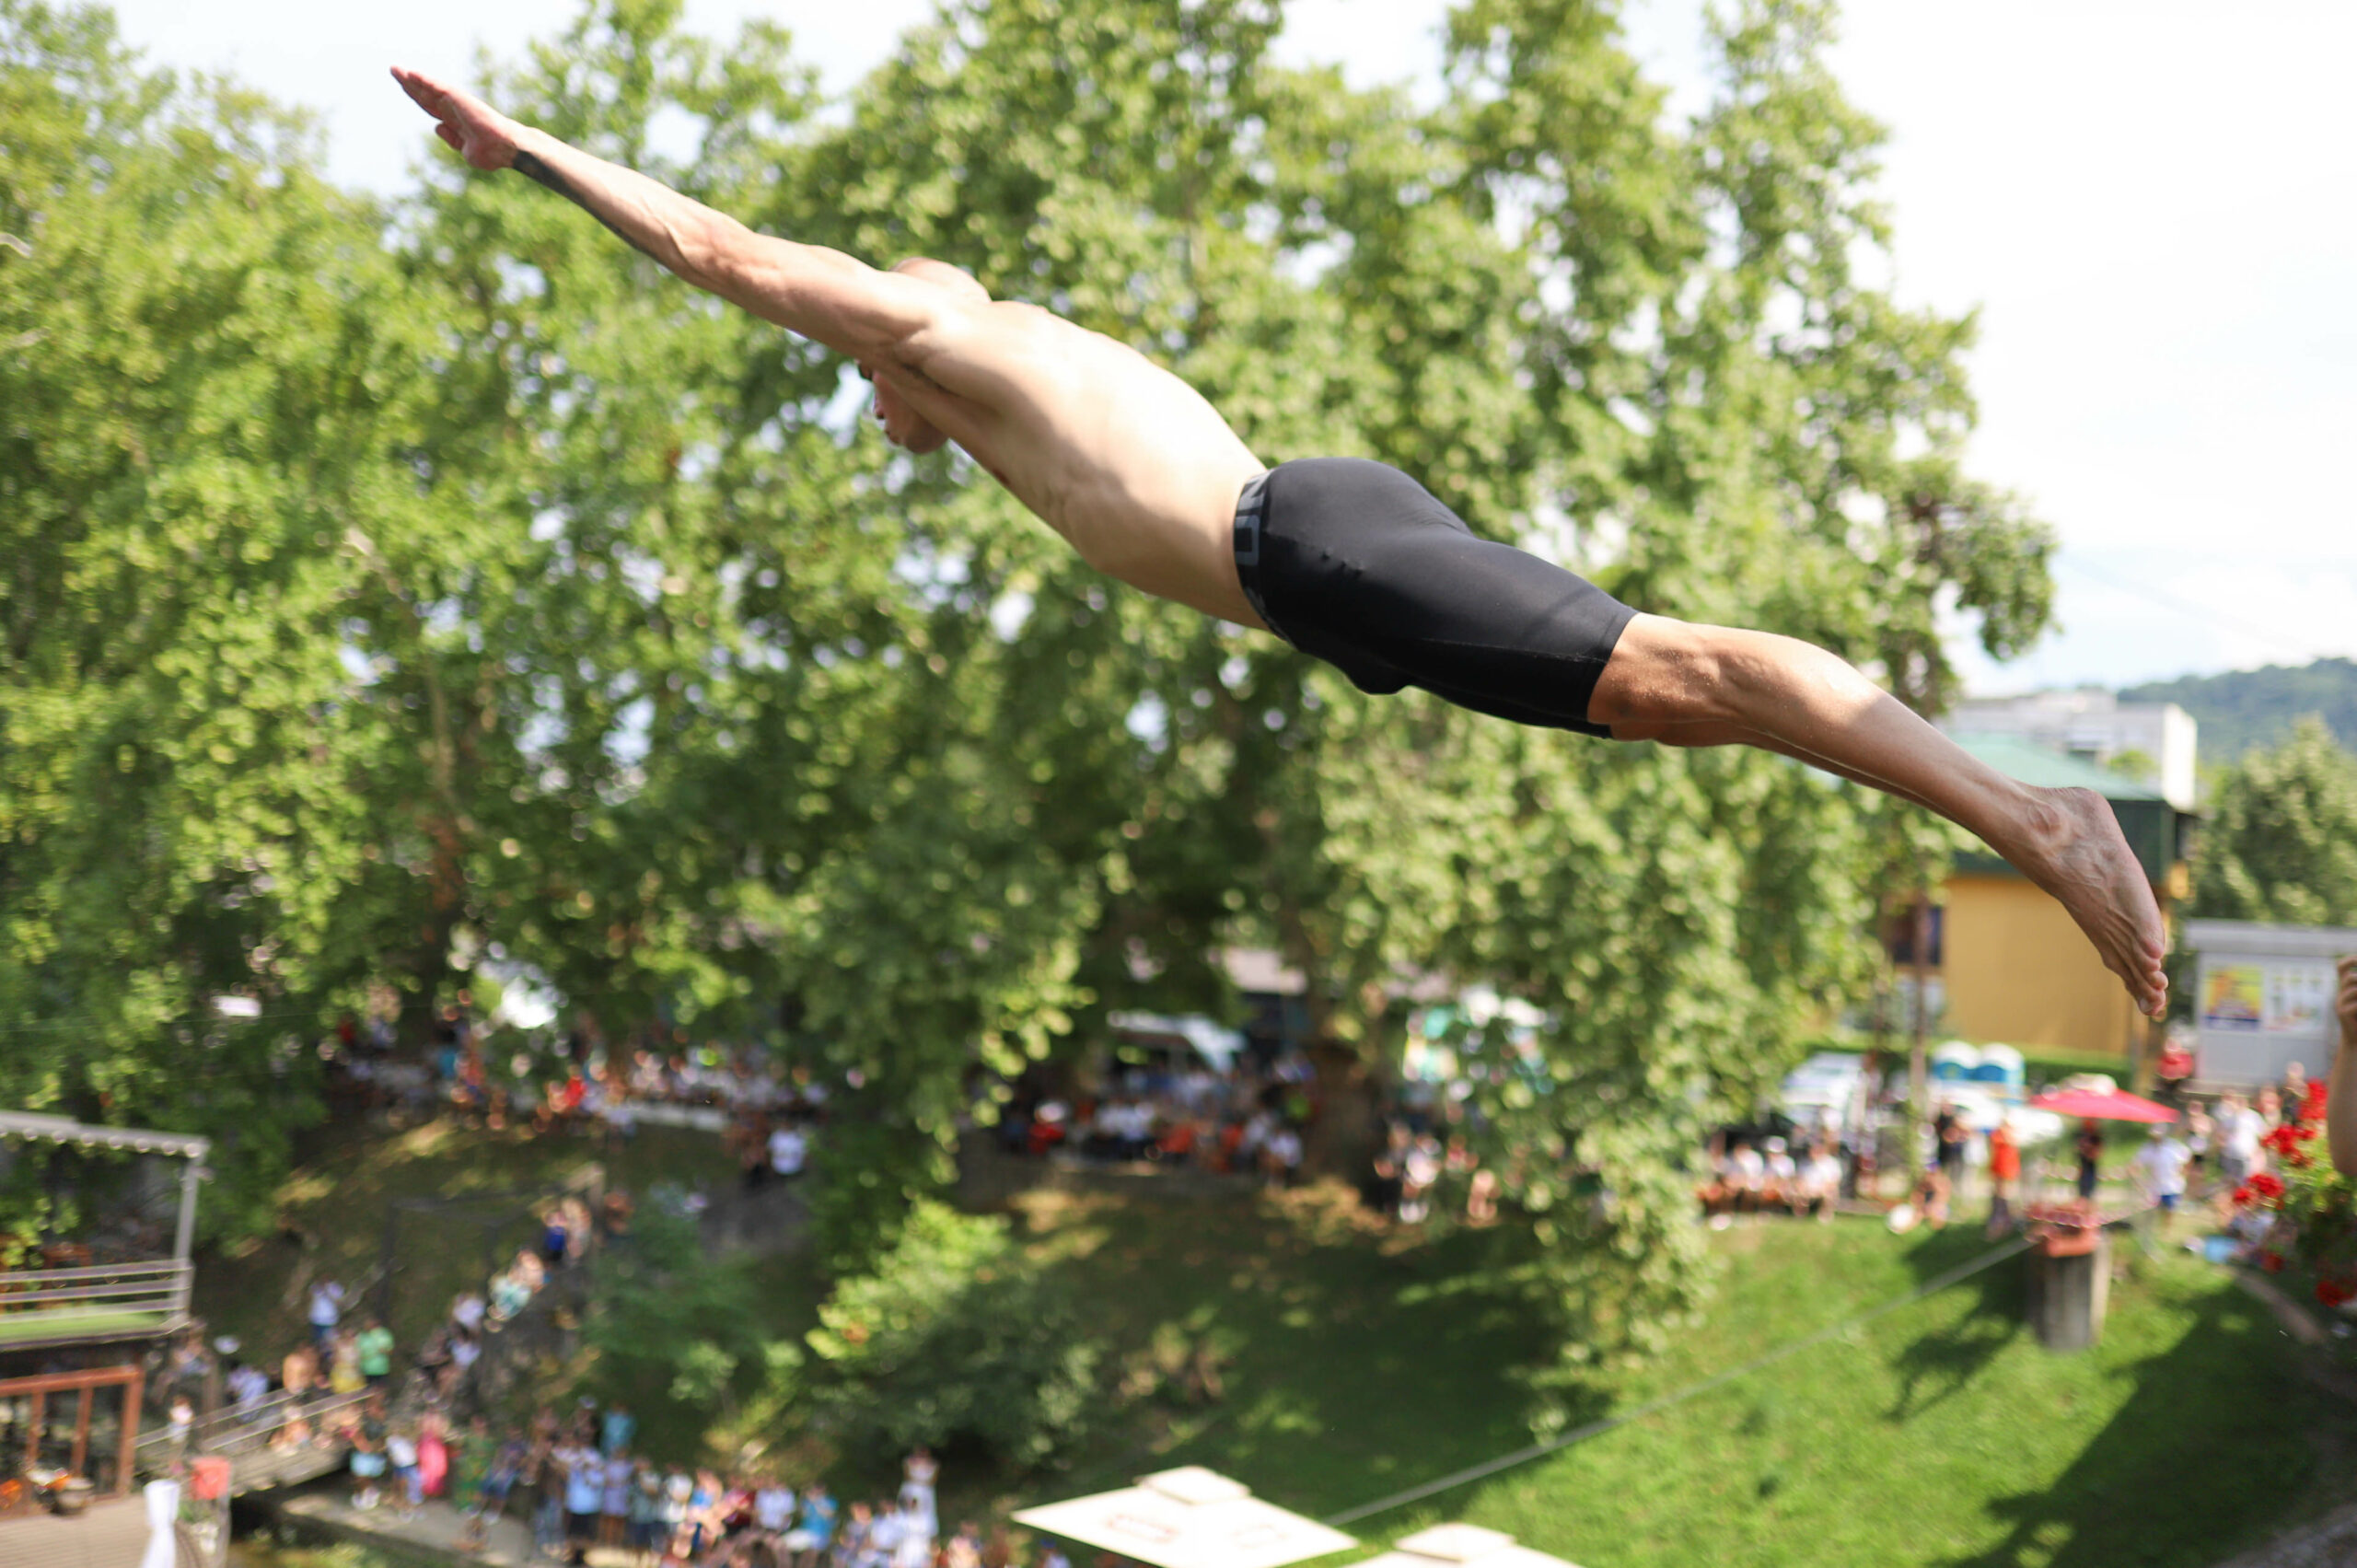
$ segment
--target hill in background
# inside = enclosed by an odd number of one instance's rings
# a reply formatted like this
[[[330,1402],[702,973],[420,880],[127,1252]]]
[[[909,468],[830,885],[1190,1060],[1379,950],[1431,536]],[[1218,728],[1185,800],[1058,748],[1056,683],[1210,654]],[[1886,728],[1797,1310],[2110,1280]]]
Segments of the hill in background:
[[[2122,702],[2177,703],[2200,723],[2200,757],[2204,766],[2233,760],[2254,747],[2272,744],[2286,736],[2298,717],[2311,714],[2321,715],[2342,746],[2357,751],[2357,661],[2335,656],[2298,668],[2270,666],[2255,670],[2188,677],[2121,689]]]

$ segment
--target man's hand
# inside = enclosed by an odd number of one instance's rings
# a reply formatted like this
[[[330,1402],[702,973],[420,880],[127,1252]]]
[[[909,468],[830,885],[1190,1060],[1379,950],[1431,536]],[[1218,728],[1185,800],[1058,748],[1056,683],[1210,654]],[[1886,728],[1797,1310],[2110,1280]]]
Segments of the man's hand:
[[[412,99],[437,121],[436,134],[477,169],[496,170],[509,168],[515,160],[521,127],[471,95],[447,87],[412,69],[395,66],[390,73]]]

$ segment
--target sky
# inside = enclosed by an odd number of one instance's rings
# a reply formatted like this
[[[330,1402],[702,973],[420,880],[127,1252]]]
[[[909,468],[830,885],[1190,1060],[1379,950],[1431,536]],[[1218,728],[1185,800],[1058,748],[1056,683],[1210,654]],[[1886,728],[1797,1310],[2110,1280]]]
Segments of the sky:
[[[1897,292],[1907,305],[1980,313],[1980,339],[1968,364],[1982,416],[1969,452],[1976,475],[2018,493],[2059,532],[2058,628],[2026,656],[1999,668],[1958,635],[1959,663],[1977,695],[2083,683],[2115,684],[2357,653],[2357,490],[2340,471],[2357,448],[2357,96],[2346,88],[2346,61],[2357,56],[2357,6],[2341,0],[2274,0],[2261,7],[2149,0],[1851,0],[1833,63],[1851,98],[1890,129],[1880,191],[1894,214]],[[334,177],[389,193],[436,147],[384,72],[394,62],[470,81],[478,48],[505,58],[569,20],[576,0],[407,0],[396,6],[321,6],[315,0],[117,0],[122,35],[157,64],[222,71],[321,115]],[[1292,0],[1281,53],[1293,62],[1340,60],[1354,84],[1406,80],[1433,92],[1446,0]],[[934,0],[687,0],[689,25],[722,37],[752,14],[784,22],[831,92],[848,91]],[[1682,115],[1705,102],[1701,0],[1627,0],[1629,39]]]

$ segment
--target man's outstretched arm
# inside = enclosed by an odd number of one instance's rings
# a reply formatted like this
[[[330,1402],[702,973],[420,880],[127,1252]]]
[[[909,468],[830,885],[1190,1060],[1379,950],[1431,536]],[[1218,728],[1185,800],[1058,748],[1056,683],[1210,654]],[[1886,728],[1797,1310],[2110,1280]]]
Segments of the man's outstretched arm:
[[[487,171],[511,168],[582,206],[616,234],[685,281],[865,364],[911,361],[912,343],[940,320],[946,304],[940,290],[908,277],[879,271],[839,251],[763,236],[645,176],[591,156],[497,112],[482,100],[404,67],[391,73],[409,96],[437,122],[437,134],[474,167]]]

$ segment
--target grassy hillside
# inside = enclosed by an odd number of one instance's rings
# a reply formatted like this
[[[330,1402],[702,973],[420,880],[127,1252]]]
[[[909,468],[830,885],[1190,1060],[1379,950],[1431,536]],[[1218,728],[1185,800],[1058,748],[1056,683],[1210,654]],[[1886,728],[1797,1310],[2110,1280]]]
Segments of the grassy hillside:
[[[2122,689],[2122,701],[2176,703],[2199,721],[2200,755],[2205,764],[2230,761],[2254,747],[2272,744],[2287,735],[2297,718],[2312,713],[2322,716],[2343,746],[2357,750],[2357,661],[2328,657],[2301,668],[2270,666],[2256,670],[2189,677]]]
[[[1556,1454],[1352,1527],[1375,1544],[1446,1517],[1468,1517],[1594,1568],[1719,1568],[1731,1563],[1838,1568],[2204,1568],[2357,1494],[2357,1410],[2305,1376],[2305,1354],[2226,1273],[2177,1249],[2148,1257],[2124,1242],[2104,1342],[2083,1355],[2050,1355],[2023,1328],[2019,1260],[1852,1328],[1758,1373]],[[1062,1474],[1007,1476],[959,1451],[945,1455],[945,1516],[987,1518],[1028,1503],[1098,1490],[1166,1466],[1200,1462],[1235,1474],[1274,1501],[1321,1516],[1517,1448],[1529,1440],[1533,1374],[1550,1361],[1546,1332],[1517,1274],[1479,1234],[1429,1241],[1375,1224],[1339,1189],[1225,1202],[1036,1194],[1018,1202],[1019,1230],[1036,1264],[1062,1278],[1120,1370],[1093,1443]],[[1720,1276],[1711,1309],[1658,1362],[1563,1389],[1570,1421],[1625,1411],[1893,1300],[1986,1250],[1975,1227],[1895,1237],[1877,1223],[1746,1223],[1711,1238]],[[362,1140],[290,1184],[289,1209],[321,1234],[318,1260],[356,1274],[389,1196],[536,1184],[587,1155],[585,1146],[502,1139],[439,1127]],[[216,1320],[274,1335],[294,1328],[282,1295],[292,1259],[257,1255],[209,1272]],[[627,1156],[633,1177],[701,1175],[720,1164],[712,1144],[642,1143]],[[358,1556],[297,1552],[247,1560],[272,1568],[364,1568]],[[776,1292],[770,1329],[789,1335],[807,1319],[807,1304]],[[888,1491],[890,1474],[837,1474],[848,1495]]]

